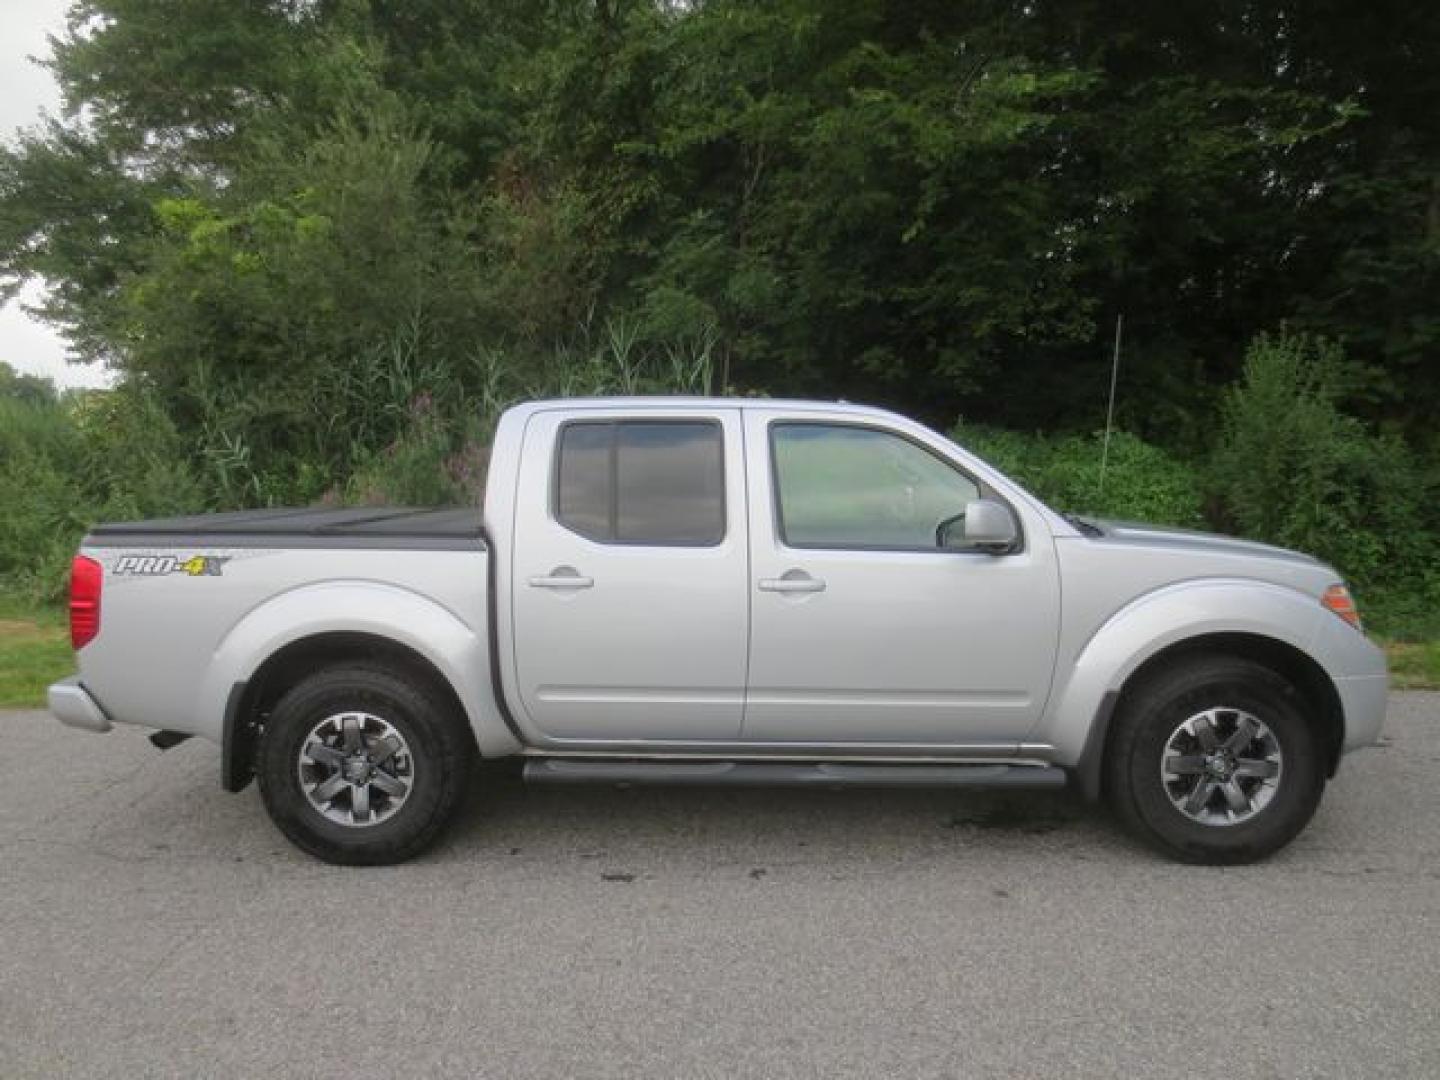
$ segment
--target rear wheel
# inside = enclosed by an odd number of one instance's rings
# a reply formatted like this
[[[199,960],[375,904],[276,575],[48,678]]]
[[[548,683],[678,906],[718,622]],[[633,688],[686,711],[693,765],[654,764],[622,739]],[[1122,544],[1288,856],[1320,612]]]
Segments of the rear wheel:
[[[1136,835],[1174,858],[1195,863],[1232,864],[1262,859],[1287,844],[1311,819],[1323,792],[1325,773],[1319,742],[1305,715],[1303,698],[1276,672],[1245,659],[1222,656],[1196,656],[1180,661],[1150,677],[1125,698],[1116,717],[1107,763],[1107,792],[1120,817]]]
[[[324,669],[297,684],[282,697],[267,721],[256,771],[267,811],[281,831],[299,847],[328,862],[357,865],[393,864],[415,856],[433,843],[460,805],[473,758],[473,744],[460,716],[424,683],[393,669],[363,664]]]

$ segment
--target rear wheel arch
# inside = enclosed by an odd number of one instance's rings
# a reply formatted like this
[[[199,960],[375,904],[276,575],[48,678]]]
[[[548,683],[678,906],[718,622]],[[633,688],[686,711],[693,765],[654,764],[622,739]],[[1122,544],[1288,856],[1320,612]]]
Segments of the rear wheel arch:
[[[475,740],[462,701],[454,686],[435,664],[411,647],[381,635],[359,632],[335,631],[310,635],[290,642],[265,659],[248,679],[235,684],[229,697],[223,731],[223,755],[222,784],[227,791],[241,791],[254,777],[255,756],[266,717],[287,691],[308,675],[326,667],[359,662],[387,668],[425,687],[444,705],[453,722],[463,727],[472,744]]]

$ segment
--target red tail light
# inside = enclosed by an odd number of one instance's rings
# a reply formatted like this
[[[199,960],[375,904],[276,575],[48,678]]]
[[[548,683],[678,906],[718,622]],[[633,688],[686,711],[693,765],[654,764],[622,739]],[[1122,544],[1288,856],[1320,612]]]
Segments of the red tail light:
[[[101,564],[93,559],[81,555],[75,557],[72,564],[69,611],[72,647],[78,650],[95,638],[100,628],[100,612],[103,572]]]

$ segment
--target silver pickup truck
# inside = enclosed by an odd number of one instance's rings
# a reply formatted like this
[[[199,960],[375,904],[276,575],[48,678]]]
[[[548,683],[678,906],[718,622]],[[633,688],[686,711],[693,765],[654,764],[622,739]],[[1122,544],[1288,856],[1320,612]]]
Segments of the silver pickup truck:
[[[1234,539],[1064,517],[943,436],[886,411],[837,403],[653,398],[532,402],[506,412],[495,435],[483,515],[471,510],[355,509],[269,510],[99,526],[86,538],[72,570],[71,623],[80,674],[50,688],[50,709],[64,723],[102,733],[118,722],[158,728],[157,746],[196,734],[221,746],[223,787],[237,792],[256,776],[269,814],[291,841],[324,860],[367,864],[400,862],[427,847],[456,812],[476,758],[516,758],[531,783],[1072,788],[1108,802],[1135,833],[1179,860],[1232,864],[1271,854],[1305,827],[1343,753],[1375,742],[1385,713],[1387,671],[1335,570],[1305,555]]]

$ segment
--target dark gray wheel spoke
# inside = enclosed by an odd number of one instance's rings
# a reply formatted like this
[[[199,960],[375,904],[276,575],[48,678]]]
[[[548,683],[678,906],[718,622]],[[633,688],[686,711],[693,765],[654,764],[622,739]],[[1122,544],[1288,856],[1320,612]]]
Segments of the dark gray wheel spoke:
[[[1234,776],[1242,778],[1256,778],[1269,779],[1278,776],[1280,771],[1280,766],[1278,762],[1268,760],[1248,759],[1241,759],[1236,762]]]
[[[1234,778],[1220,786],[1227,804],[1233,813],[1240,814],[1250,810],[1250,801],[1240,787]]]
[[[1224,748],[1232,754],[1237,755],[1247,747],[1254,739],[1259,730],[1259,724],[1251,717],[1243,715],[1237,721],[1237,730],[1225,741]]]
[[[1215,782],[1207,778],[1201,778],[1184,803],[1184,810],[1193,816],[1198,814],[1205,809],[1213,794],[1216,786]]]
[[[373,765],[378,766],[386,762],[402,747],[398,738],[390,736],[378,740],[370,751],[370,760]]]
[[[1167,772],[1177,775],[1197,775],[1203,772],[1205,768],[1205,759],[1203,755],[1173,755],[1166,757],[1164,767]]]
[[[305,755],[312,761],[322,764],[340,767],[345,763],[345,754],[341,751],[314,740],[305,747]]]
[[[1218,747],[1219,741],[1214,728],[1212,718],[1207,714],[1195,718],[1193,722],[1195,736],[1203,749],[1209,751]]]
[[[311,795],[314,800],[323,803],[327,803],[334,799],[337,794],[347,786],[347,782],[342,774],[337,773],[316,786]]]
[[[363,745],[360,734],[359,717],[354,715],[346,715],[342,722],[344,749],[346,753],[354,753],[363,749]]]
[[[385,794],[397,798],[403,798],[408,792],[408,785],[396,777],[382,770],[378,770],[371,775],[371,784]]]

